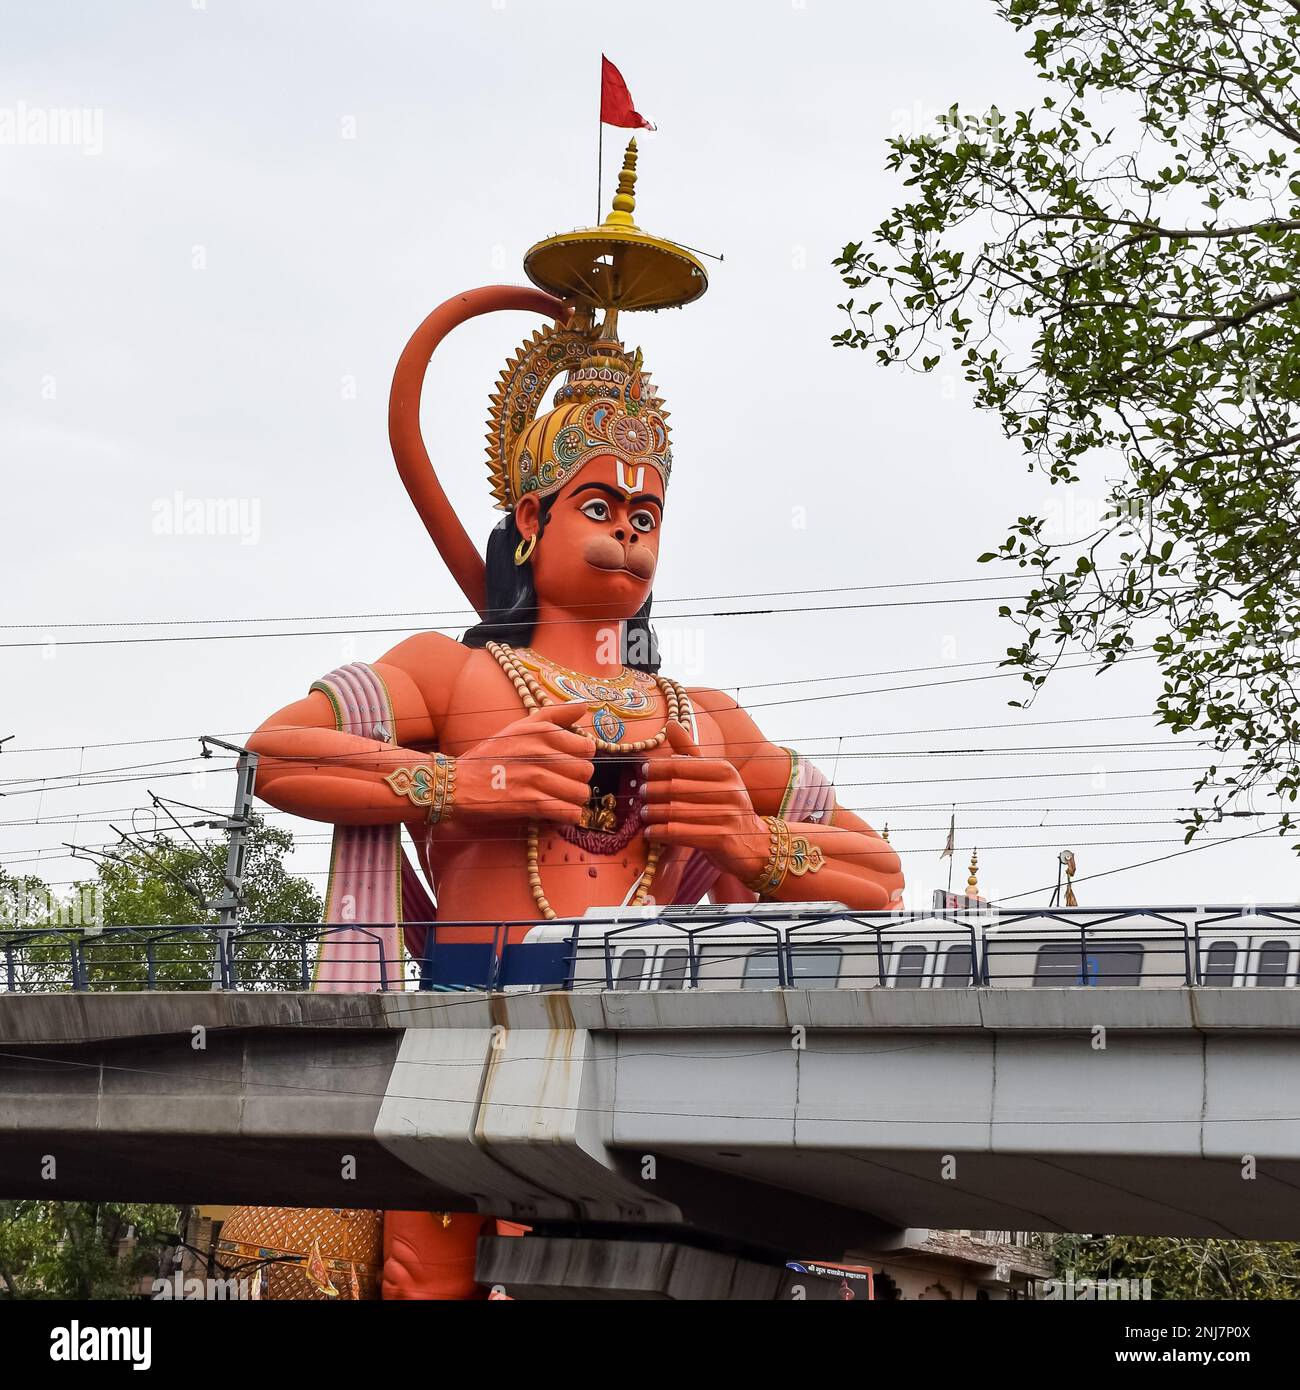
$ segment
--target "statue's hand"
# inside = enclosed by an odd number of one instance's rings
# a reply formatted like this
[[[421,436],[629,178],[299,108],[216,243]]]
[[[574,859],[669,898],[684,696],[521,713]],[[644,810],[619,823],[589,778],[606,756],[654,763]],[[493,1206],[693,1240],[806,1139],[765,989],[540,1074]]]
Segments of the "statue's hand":
[[[646,838],[656,843],[683,845],[704,851],[717,866],[745,881],[754,876],[768,860],[769,830],[755,810],[750,795],[735,767],[728,760],[704,757],[680,723],[670,720],[667,727],[672,756],[651,759],[644,767],[646,805],[642,808]]]
[[[589,796],[595,746],[592,739],[571,727],[589,711],[587,703],[578,701],[532,711],[457,757],[453,818],[460,822],[528,819],[579,825]]]

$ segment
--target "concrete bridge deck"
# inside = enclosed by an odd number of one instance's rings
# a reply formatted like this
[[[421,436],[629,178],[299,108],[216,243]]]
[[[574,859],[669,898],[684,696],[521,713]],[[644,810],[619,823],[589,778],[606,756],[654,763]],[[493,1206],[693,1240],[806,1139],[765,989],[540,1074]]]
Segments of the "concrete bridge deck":
[[[1206,988],[1150,990],[1091,988],[463,994],[64,993],[0,996],[0,1196],[479,1210],[528,1221],[680,1229],[779,1250],[878,1248],[904,1227],[1084,1231],[1300,1239],[1300,990]]]

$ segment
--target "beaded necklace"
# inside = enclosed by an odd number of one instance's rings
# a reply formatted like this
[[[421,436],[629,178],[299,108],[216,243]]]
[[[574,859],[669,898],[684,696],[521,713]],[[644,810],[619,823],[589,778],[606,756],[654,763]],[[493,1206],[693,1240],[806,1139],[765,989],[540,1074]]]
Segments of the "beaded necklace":
[[[561,703],[552,696],[509,646],[489,641],[485,647],[511,680],[525,708],[530,710]],[[688,694],[680,684],[662,675],[655,675],[654,681],[665,701],[668,718],[684,724],[693,717]],[[595,741],[598,751],[625,755],[645,752],[662,745],[667,739],[667,723],[655,737],[623,743],[601,737],[600,726],[596,726]]]
[[[512,682],[525,709],[530,710],[562,703],[552,697],[507,644],[488,642],[486,648]],[[541,917],[550,920],[558,916],[545,896],[541,878],[539,858],[539,824],[533,820],[528,827],[526,862],[529,885]],[[694,722],[689,696],[681,684],[657,674],[654,680],[665,701],[668,717],[686,725],[687,721]],[[625,743],[604,739],[597,731],[594,741],[598,750],[608,754],[627,755],[645,752],[662,745],[667,739],[667,723],[655,737]],[[661,854],[661,845],[650,845],[645,864],[630,902],[630,906],[642,906],[648,901]]]

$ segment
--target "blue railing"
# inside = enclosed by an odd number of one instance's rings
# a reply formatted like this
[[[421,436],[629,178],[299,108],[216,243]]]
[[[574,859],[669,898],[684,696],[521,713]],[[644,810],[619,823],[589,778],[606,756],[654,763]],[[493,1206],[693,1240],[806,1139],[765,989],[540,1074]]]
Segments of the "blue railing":
[[[456,922],[402,924],[415,953],[391,954],[392,924],[314,925],[257,923],[222,929],[207,924],[87,928],[0,928],[0,993],[184,990],[307,991],[315,985],[318,954],[329,956],[333,986],[379,991],[572,989],[625,990],[1074,986],[1296,986],[1300,981],[1300,905],[1195,908],[1033,909],[966,911],[867,912],[764,904],[750,908],[644,910],[542,923]]]

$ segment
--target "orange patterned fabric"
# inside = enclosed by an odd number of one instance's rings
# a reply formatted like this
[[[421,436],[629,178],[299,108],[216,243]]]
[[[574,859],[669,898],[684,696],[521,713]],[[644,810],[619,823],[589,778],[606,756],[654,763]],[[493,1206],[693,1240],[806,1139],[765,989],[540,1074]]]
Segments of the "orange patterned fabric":
[[[257,1265],[263,1268],[262,1298],[277,1301],[325,1301],[332,1297],[311,1281],[304,1263],[318,1247],[322,1264],[342,1300],[380,1298],[383,1212],[361,1210],[272,1207],[238,1207],[222,1226],[217,1248],[220,1262],[229,1277],[251,1277]]]

